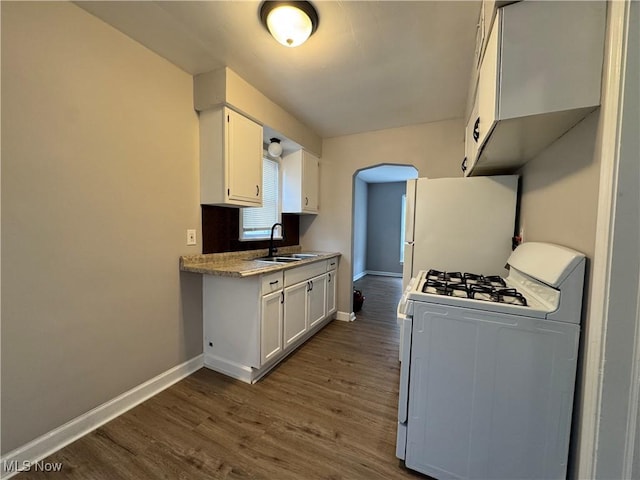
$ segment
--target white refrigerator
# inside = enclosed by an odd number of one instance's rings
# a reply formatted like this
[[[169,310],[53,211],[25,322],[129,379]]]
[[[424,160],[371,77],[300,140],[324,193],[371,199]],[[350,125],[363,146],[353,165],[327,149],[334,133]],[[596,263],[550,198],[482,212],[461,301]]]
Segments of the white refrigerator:
[[[403,280],[403,290],[407,287],[409,280],[421,270],[435,269],[443,271],[456,271],[505,276],[505,263],[511,252],[515,225],[518,179],[516,175],[502,176],[428,179],[420,178],[407,181],[405,216]]]

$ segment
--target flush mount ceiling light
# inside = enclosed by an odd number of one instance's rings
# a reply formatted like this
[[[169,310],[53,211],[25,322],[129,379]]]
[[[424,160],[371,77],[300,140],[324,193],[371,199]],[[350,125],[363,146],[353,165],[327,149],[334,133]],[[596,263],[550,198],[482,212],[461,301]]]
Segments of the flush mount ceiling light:
[[[276,138],[270,138],[270,143],[267,150],[270,156],[275,157],[279,157],[282,153],[283,149],[281,144],[280,143],[280,139]]]
[[[260,8],[260,17],[262,23],[276,40],[283,45],[289,47],[295,47],[300,45],[306,41],[317,29],[319,21],[318,15],[312,4],[307,1],[264,1]]]

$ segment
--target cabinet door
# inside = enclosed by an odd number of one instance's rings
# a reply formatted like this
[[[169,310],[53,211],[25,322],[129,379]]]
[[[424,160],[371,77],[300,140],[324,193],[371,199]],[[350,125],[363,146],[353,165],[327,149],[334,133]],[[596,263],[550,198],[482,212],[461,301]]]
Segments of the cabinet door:
[[[306,317],[307,319],[307,296],[308,282],[302,282],[285,288],[284,293],[284,346],[287,347],[301,337],[306,332],[307,326]]]
[[[261,306],[261,366],[278,354],[283,350],[283,300],[284,292],[281,290],[263,296]]]
[[[302,193],[302,211],[310,213],[317,213],[319,208],[319,162],[318,158],[312,155],[307,152],[303,152],[303,176],[302,180],[303,184]]]
[[[282,161],[283,181],[283,196],[282,203],[283,213],[307,213],[314,214],[318,212],[319,206],[319,162],[318,158],[311,154],[302,150],[298,150],[283,157]]]
[[[326,317],[326,302],[327,280],[327,273],[309,280],[310,286],[308,290],[308,328],[311,328],[321,321]]]
[[[567,110],[600,104],[603,43],[607,2],[550,2],[541,9],[540,2],[520,2],[501,9],[500,70],[500,93],[498,101],[498,116],[500,120]]]
[[[477,148],[480,149],[495,123],[497,108],[497,92],[499,88],[498,78],[499,58],[500,16],[495,19],[495,24],[491,30],[481,66],[477,94],[478,112],[472,128],[478,131],[475,137],[477,137]]]
[[[262,127],[243,116],[229,109],[225,108],[227,132],[226,156],[227,168],[227,195],[230,200],[237,200],[257,205],[262,205]]]
[[[337,282],[336,274],[336,270],[332,270],[327,273],[327,285],[326,296],[327,300],[326,305],[326,315],[329,315],[333,313],[337,310],[336,304]]]
[[[478,69],[481,63],[484,47],[486,27],[485,26],[485,1],[481,5],[480,13],[476,27],[476,44],[474,56],[474,69]],[[477,70],[474,71],[477,73]]]
[[[480,121],[478,115],[478,99],[476,95],[475,102],[465,130],[465,154],[466,162],[463,166],[463,172],[465,176],[468,176],[472,169],[477,158],[478,150],[479,131],[478,130]]]

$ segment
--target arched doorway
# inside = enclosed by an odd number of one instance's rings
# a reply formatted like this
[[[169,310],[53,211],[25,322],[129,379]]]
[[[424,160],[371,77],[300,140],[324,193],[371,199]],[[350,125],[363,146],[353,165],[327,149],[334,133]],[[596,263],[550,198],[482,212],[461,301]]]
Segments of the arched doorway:
[[[406,189],[406,180],[419,177],[417,169],[412,165],[380,164],[355,171],[353,176],[352,245],[352,267],[351,282],[355,281],[367,275],[402,276],[402,267],[403,227],[404,221],[403,214],[404,196]]]

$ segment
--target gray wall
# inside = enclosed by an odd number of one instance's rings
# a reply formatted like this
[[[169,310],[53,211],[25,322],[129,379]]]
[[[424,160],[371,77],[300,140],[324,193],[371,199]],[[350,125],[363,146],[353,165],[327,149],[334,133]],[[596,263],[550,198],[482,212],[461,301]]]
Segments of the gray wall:
[[[179,255],[199,253],[200,246],[186,247],[186,228],[199,228],[198,127],[192,104],[192,77],[73,4],[64,2],[20,3],[2,2],[1,152],[2,158],[2,329],[1,334],[2,454],[22,445],[163,372],[202,353],[201,276],[178,272]]]
[[[395,182],[393,183],[370,183],[368,190],[367,227],[367,245],[366,270],[370,272],[398,273],[402,275],[402,266],[400,256],[401,212],[401,200],[406,191],[406,182]]]
[[[357,278],[363,275],[366,270],[367,242],[367,215],[368,193],[368,184],[356,176],[354,180],[354,204],[353,208],[354,212],[353,231],[353,277]]]
[[[521,169],[522,181],[520,215],[520,223],[524,230],[525,241],[543,241],[561,244],[585,253],[590,258],[594,258],[596,218],[599,182],[599,160],[594,156],[599,116],[599,109],[585,119]]]

